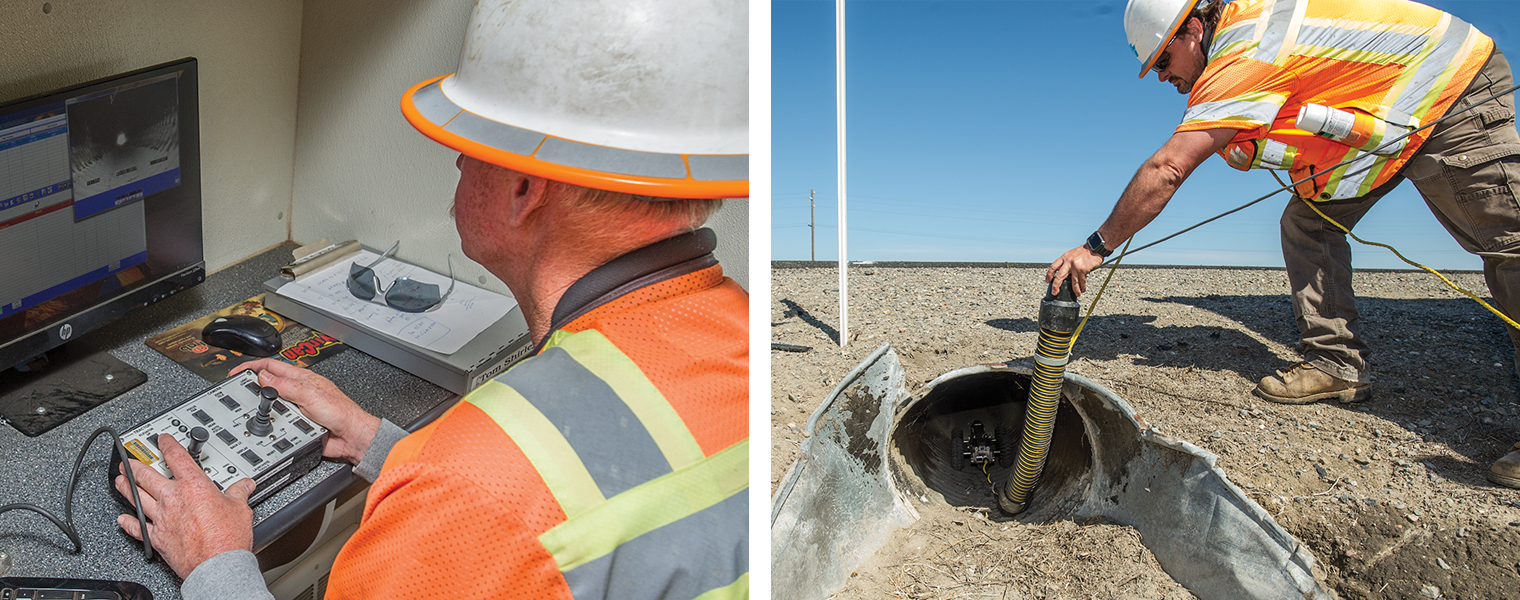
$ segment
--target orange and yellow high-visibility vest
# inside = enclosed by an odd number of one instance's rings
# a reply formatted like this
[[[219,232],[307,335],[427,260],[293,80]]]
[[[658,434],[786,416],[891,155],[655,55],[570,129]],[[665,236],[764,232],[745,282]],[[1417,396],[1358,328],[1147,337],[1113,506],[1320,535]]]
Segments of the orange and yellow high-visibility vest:
[[[361,525],[335,561],[326,598],[354,599],[432,597],[584,600],[605,598],[703,600],[742,599],[748,595],[748,359],[747,295],[717,264],[639,288],[594,308],[552,333],[541,352],[473,391],[436,421],[395,445],[369,494]]]
[[[1297,186],[1298,196],[1320,201],[1355,198],[1388,181],[1415,154],[1432,129],[1413,134],[1401,152],[1387,156],[1369,153],[1377,143],[1440,118],[1464,91],[1492,53],[1493,41],[1460,18],[1408,0],[1236,0],[1225,7],[1211,45],[1209,62],[1191,93],[1179,132],[1223,128],[1240,130],[1220,153],[1233,168],[1286,169],[1294,181],[1348,159],[1356,160]],[[1363,148],[1355,148],[1295,128],[1301,106],[1317,104],[1381,119],[1390,135],[1377,136]]]

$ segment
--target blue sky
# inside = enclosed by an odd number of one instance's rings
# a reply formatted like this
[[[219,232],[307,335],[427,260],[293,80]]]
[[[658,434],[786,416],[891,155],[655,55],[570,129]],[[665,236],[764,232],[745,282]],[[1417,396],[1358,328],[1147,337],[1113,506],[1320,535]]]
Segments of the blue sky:
[[[1081,242],[1100,225],[1136,168],[1168,138],[1185,108],[1185,97],[1153,76],[1137,80],[1139,64],[1127,47],[1122,26],[1123,1],[974,1],[852,0],[847,6],[849,260],[996,261],[1047,263]],[[809,259],[809,188],[816,190],[817,260],[837,260],[837,215],[834,2],[827,0],[777,0],[771,4],[772,260]],[[1282,266],[1277,222],[1288,195],[1280,195],[1125,260],[1138,264]],[[1408,181],[1379,203],[1354,231],[1365,239],[1390,243],[1412,259],[1439,269],[1481,269],[1480,259],[1463,251],[1436,221]],[[1265,194],[1278,186],[1265,171],[1240,172],[1214,156],[1194,173],[1159,218],[1136,236],[1136,245],[1152,241]],[[1474,24],[1511,57],[1520,57],[1520,2],[1491,0],[1427,1]],[[1408,268],[1387,250],[1353,243],[1354,263],[1359,268]]]

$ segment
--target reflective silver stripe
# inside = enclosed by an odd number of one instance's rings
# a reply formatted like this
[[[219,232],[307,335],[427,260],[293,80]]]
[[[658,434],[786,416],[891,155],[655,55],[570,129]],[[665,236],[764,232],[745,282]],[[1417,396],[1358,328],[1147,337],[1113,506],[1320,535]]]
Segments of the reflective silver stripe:
[[[433,82],[414,93],[412,100],[413,104],[422,116],[431,122],[441,127],[463,111],[442,93],[440,87],[440,82]]]
[[[563,573],[573,596],[578,600],[598,600],[609,598],[632,600],[691,600],[710,590],[727,586],[748,571],[748,492],[746,488],[707,508],[621,544],[612,552]]]
[[[547,137],[543,134],[488,120],[468,112],[461,111],[444,129],[461,136],[483,144],[525,156],[531,155]]]
[[[1282,107],[1279,103],[1256,101],[1234,100],[1222,100],[1202,103],[1188,107],[1184,112],[1183,123],[1199,121],[1217,121],[1228,120],[1254,122],[1262,124],[1270,124]]]
[[[651,435],[622,399],[602,380],[575,360],[561,348],[549,348],[533,359],[534,369],[513,369],[495,379],[513,388],[549,420],[571,446],[606,499],[671,472],[670,465]]]
[[[1265,139],[1261,149],[1261,154],[1260,163],[1262,167],[1270,169],[1284,169],[1290,167],[1287,155],[1289,150],[1289,146],[1282,142],[1270,139]]]
[[[1362,30],[1333,27],[1305,25],[1301,27],[1298,34],[1297,43],[1301,45],[1341,49],[1360,52],[1371,52],[1400,55],[1417,53],[1423,48],[1429,36],[1380,30]]]
[[[536,157],[542,160],[568,166],[605,172],[657,178],[683,178],[687,175],[685,165],[680,154],[665,154],[633,151],[587,144],[551,137],[544,144]]]
[[[1429,106],[1423,102],[1445,72],[1451,66],[1457,54],[1465,45],[1472,28],[1468,23],[1448,14],[1450,21],[1444,33],[1433,52],[1420,63],[1414,75],[1392,104],[1393,109],[1413,115],[1419,114]]]
[[[1265,29],[1258,46],[1252,58],[1263,62],[1274,63],[1282,48],[1285,40],[1289,35],[1293,17],[1297,6],[1297,0],[1279,0],[1272,5],[1271,12],[1267,19]]]
[[[688,163],[693,180],[704,181],[749,180],[749,155],[693,155],[688,157]]]
[[[1358,173],[1354,173],[1348,176],[1340,177],[1335,189],[1331,194],[1331,200],[1355,198],[1362,195],[1361,185],[1373,172],[1372,165],[1383,157],[1369,153],[1362,152],[1354,161],[1336,170],[1342,173],[1352,172],[1361,169],[1367,169]],[[1332,174],[1332,181],[1337,177]]]
[[[1211,46],[1211,59],[1219,56],[1228,49],[1230,45],[1253,40],[1255,34],[1256,20],[1252,19],[1232,26],[1225,30],[1217,32]]]
[[[1420,120],[1405,112],[1392,108],[1388,108],[1388,114],[1383,118],[1388,122],[1393,124],[1411,128],[1418,128],[1420,125]]]

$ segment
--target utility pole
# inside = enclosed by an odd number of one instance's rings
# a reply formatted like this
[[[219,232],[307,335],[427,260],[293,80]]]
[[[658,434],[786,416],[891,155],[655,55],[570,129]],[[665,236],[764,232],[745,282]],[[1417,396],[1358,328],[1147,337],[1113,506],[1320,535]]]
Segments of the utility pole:
[[[839,344],[842,349],[849,339],[848,326],[848,301],[846,196],[846,140],[845,31],[845,0],[836,0],[837,123],[838,137],[837,145],[838,155],[838,229],[839,243],[838,266],[839,288]]]
[[[816,261],[816,237],[814,195],[814,190],[810,188],[810,222],[809,222],[811,241],[810,246],[810,261]]]

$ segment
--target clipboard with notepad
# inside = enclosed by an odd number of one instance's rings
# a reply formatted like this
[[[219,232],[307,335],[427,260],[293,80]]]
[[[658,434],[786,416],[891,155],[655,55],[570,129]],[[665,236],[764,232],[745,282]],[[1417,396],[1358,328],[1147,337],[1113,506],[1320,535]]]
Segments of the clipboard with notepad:
[[[456,280],[453,291],[438,308],[422,313],[404,313],[382,303],[352,297],[345,284],[350,265],[357,260],[362,267],[376,263],[375,272],[385,282],[401,277],[447,286],[450,278],[391,257],[379,262],[380,253],[350,241],[297,252],[296,260],[281,271],[282,275],[265,281],[266,307],[340,340],[349,345],[460,395],[484,383],[528,355],[533,346],[520,308],[512,298]]]

